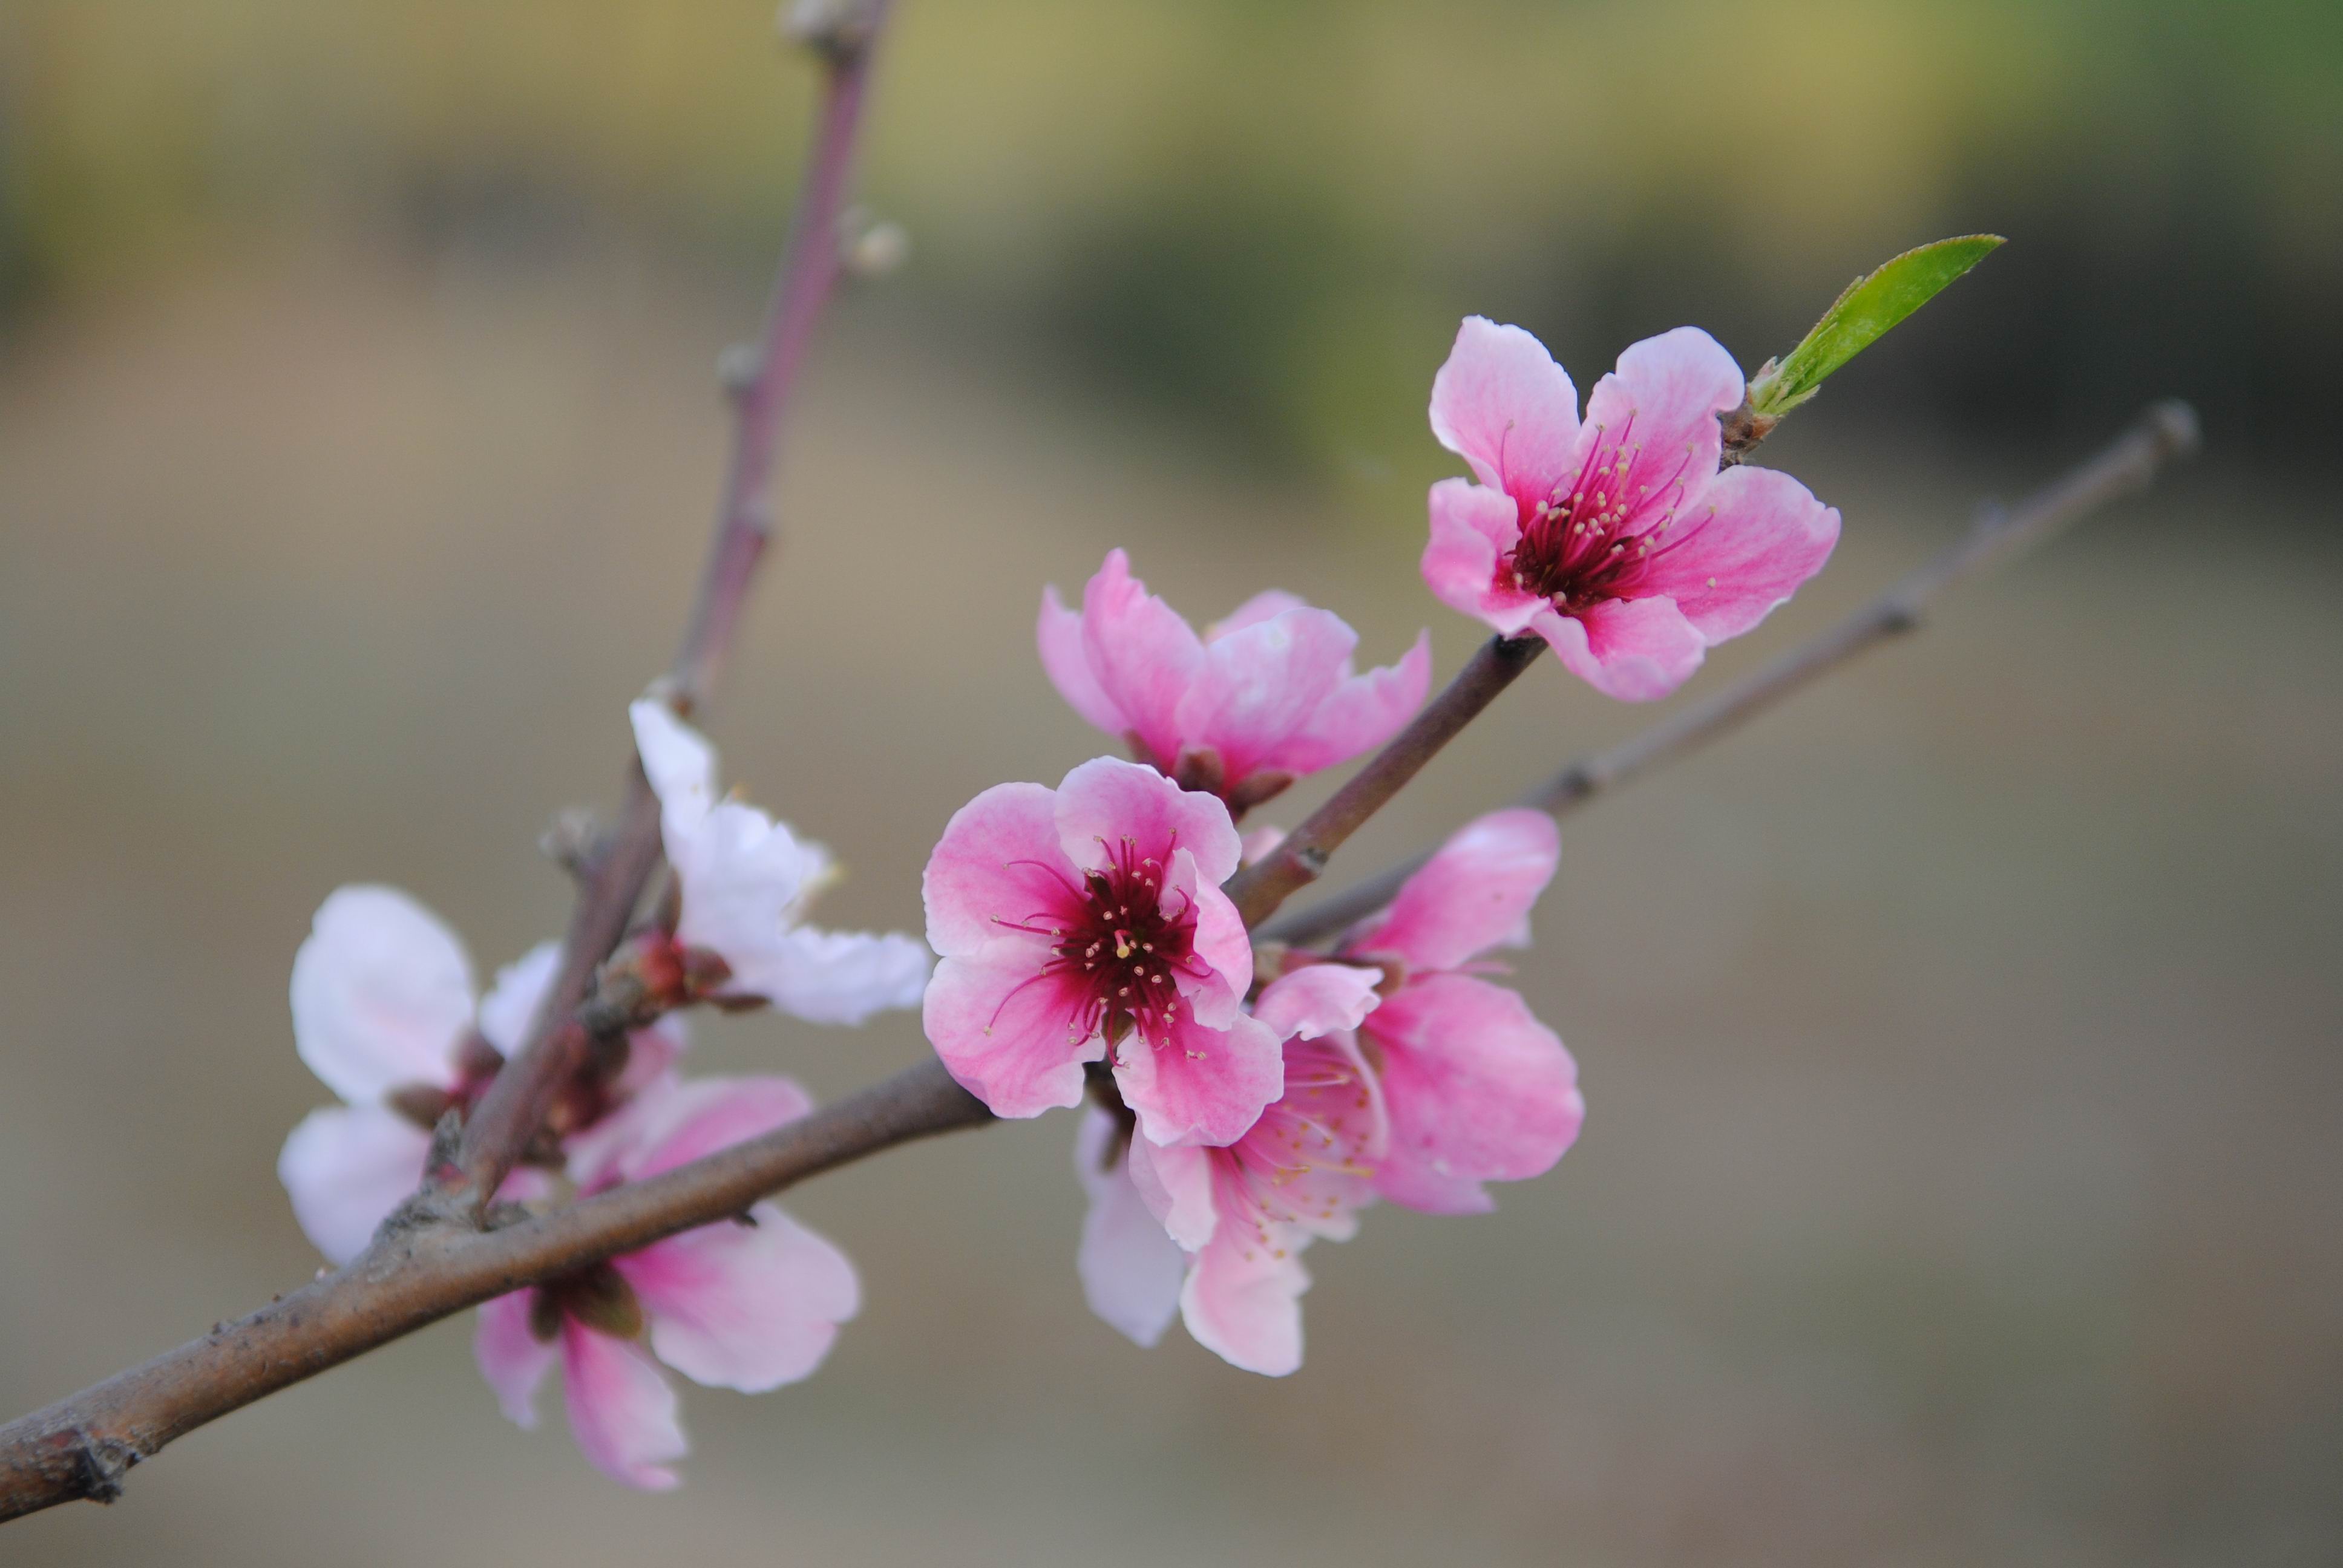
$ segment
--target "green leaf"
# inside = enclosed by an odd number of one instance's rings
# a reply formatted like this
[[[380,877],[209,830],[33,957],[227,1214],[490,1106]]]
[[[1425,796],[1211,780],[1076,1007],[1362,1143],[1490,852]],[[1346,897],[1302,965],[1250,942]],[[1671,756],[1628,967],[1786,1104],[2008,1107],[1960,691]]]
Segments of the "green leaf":
[[[1764,368],[1750,387],[1750,407],[1759,415],[1777,417],[1811,397],[1827,377],[2006,242],[1998,236],[1976,235],[1944,239],[1901,254],[1848,286],[1797,347],[1777,364]]]

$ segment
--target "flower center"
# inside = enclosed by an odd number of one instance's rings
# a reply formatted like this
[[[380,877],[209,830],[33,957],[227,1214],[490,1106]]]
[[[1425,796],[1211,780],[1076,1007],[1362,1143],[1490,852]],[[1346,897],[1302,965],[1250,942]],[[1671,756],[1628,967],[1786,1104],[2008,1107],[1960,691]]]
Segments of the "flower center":
[[[1212,970],[1194,952],[1196,914],[1192,900],[1181,892],[1166,900],[1164,862],[1140,854],[1134,839],[1127,837],[1111,846],[1108,866],[1083,873],[1079,887],[1057,873],[1071,897],[1057,913],[999,923],[1046,939],[1051,950],[1041,974],[1072,989],[1079,999],[1070,1029],[1076,1045],[1097,1034],[1104,1037],[1111,1050],[1134,1031],[1151,1047],[1168,1043],[1180,1000],[1179,978],[1203,980]]]
[[[1373,1173],[1369,1153],[1378,1128],[1373,1096],[1355,1062],[1338,1050],[1312,1042],[1294,1041],[1286,1050],[1284,1094],[1266,1110],[1253,1130],[1232,1148],[1219,1151],[1233,1178],[1242,1217],[1260,1244],[1274,1246],[1276,1225],[1325,1226],[1362,1200],[1359,1186]]]
[[[1661,460],[1647,457],[1642,443],[1632,441],[1632,416],[1615,440],[1607,440],[1603,427],[1594,428],[1575,477],[1558,482],[1545,495],[1516,496],[1521,538],[1497,564],[1495,585],[1547,598],[1562,613],[1576,615],[1603,600],[1627,598],[1652,561],[1695,532],[1697,524],[1674,535],[1686,492],[1681,481],[1687,457],[1680,457],[1664,476]]]

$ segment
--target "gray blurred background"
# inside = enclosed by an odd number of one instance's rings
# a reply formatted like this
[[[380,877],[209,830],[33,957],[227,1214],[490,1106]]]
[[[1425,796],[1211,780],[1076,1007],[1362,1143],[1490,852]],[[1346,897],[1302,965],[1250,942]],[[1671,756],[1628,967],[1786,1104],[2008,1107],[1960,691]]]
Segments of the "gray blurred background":
[[[10,1526],[0,1561],[48,1564],[710,1562],[2330,1564],[2343,1555],[2343,556],[2333,502],[2332,368],[2343,332],[2343,20],[2328,5],[1285,5],[910,1],[881,70],[867,189],[914,235],[910,269],[846,297],[820,341],[780,495],[787,531],[714,728],[730,776],[847,860],[830,922],[917,927],[917,869],[950,809],[1001,778],[1054,779],[1101,747],[1042,680],[1030,642],[1040,584],[1076,588],[1113,544],[1198,621],[1273,583],[1343,612],[1379,663],[1428,623],[1444,675],[1475,639],[1418,584],[1429,378],[1465,309],[1534,327],[1587,386],[1626,340],[1693,319],[1752,365],[1789,345],[1846,277],[1916,241],[1987,227],[2014,242],[1830,387],[1766,451],[1846,516],[1831,568],[1756,634],[1719,651],[1687,699],[1790,643],[2168,393],[2204,407],[2211,453],[2157,493],[1946,604],[1935,625],[1734,739],[1574,818],[1519,982],[1578,1053],[1592,1114],[1578,1149],[1484,1219],[1372,1213],[1356,1242],[1313,1251],[1305,1369],[1266,1382],[1172,1338],[1141,1353],[1087,1315],[1075,1280],[1071,1117],[969,1134],[832,1175],[788,1199],[860,1261],[870,1303],[819,1379],[760,1399],[691,1389],[686,1488],[648,1500],[603,1482],[562,1433],[503,1423],[451,1322],[196,1433],[133,1476],[126,1499]],[[241,1312],[315,1268],[272,1174],[283,1132],[325,1093],[294,1060],[284,998],[291,952],[335,884],[396,880],[462,929],[484,973],[559,926],[566,888],[531,846],[556,808],[614,798],[630,698],[669,654],[714,501],[725,434],[713,358],[752,326],[810,95],[754,4],[13,0],[0,25],[0,1370],[10,1415]],[[1343,857],[1361,873],[1649,718],[1542,669]],[[700,1030],[702,1067],[793,1071],[830,1097],[919,1057],[914,1020],[849,1032],[750,1017]]]

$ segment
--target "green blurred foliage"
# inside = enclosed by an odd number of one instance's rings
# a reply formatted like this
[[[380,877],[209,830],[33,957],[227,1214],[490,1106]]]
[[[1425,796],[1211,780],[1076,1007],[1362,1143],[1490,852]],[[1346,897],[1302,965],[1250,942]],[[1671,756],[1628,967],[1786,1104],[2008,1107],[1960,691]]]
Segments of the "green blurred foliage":
[[[961,326],[1051,342],[1262,456],[1371,471],[1419,433],[1423,386],[1460,312],[1475,308],[1536,327],[1587,382],[1625,338],[1696,318],[1751,365],[1784,349],[1860,268],[1934,235],[1992,228],[2017,242],[1980,280],[1865,367],[1865,402],[2012,427],[2117,414],[2152,394],[2187,391],[2250,435],[2283,442],[2343,339],[2343,5],[2279,0],[2247,7],[2086,0],[1802,0],[1760,8],[1710,0],[1584,3],[1167,0],[907,0],[887,62],[869,173],[872,196],[918,236],[915,288]],[[478,226],[617,223],[745,258],[770,246],[809,87],[759,4],[591,0],[15,0],[0,15],[0,282],[23,306],[150,276],[199,245],[286,223],[392,221],[428,239]]]

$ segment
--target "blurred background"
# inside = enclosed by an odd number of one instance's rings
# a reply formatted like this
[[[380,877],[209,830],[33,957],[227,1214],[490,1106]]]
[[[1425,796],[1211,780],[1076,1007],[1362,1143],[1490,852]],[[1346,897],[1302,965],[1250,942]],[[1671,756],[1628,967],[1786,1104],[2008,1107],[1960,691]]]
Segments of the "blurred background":
[[[1931,629],[1575,819],[1518,981],[1578,1053],[1592,1114],[1564,1165],[1473,1221],[1376,1211],[1353,1243],[1314,1250],[1308,1365],[1277,1383],[1232,1371],[1182,1337],[1141,1353],[1087,1315],[1076,1282],[1071,1117],[925,1145],[820,1181],[788,1201],[859,1260],[870,1303],[819,1379],[762,1399],[691,1390],[686,1488],[645,1500],[602,1482],[560,1432],[506,1426],[451,1322],[196,1433],[133,1476],[126,1499],[12,1526],[0,1558],[40,1564],[708,1562],[2330,1564],[2343,1555],[2343,647],[2330,371],[2343,342],[2343,11],[2328,4],[1281,4],[908,0],[881,65],[865,188],[914,246],[900,275],[850,292],[825,327],[789,445],[779,552],[714,727],[729,774],[847,860],[830,922],[917,928],[917,869],[950,809],[1001,778],[1051,779],[1103,747],[1049,691],[1030,647],[1040,584],[1076,588],[1111,545],[1199,621],[1274,583],[1341,610],[1380,663],[1429,623],[1444,675],[1476,638],[1416,581],[1424,483],[1454,468],[1423,427],[1428,381],[1465,310],[1530,325],[1587,386],[1627,340],[1695,320],[1751,366],[1789,346],[1847,278],[1915,242],[1986,228],[2013,243],[1835,380],[1765,450],[1845,514],[1831,569],[1755,634],[1718,652],[1684,700],[1817,628],[2166,394],[2200,404],[2209,456],[2043,554],[1948,599]],[[759,4],[608,0],[13,0],[0,14],[0,1403],[13,1415],[249,1308],[315,1268],[272,1174],[282,1134],[325,1094],[293,1057],[284,985],[313,908],[338,882],[397,881],[463,930],[483,974],[559,927],[567,890],[532,844],[555,809],[615,798],[629,699],[669,653],[715,498],[726,432],[714,358],[753,327],[812,95]],[[1360,874],[1646,720],[1549,670],[1532,677],[1343,858]],[[913,1019],[849,1033],[751,1017],[700,1030],[703,1065],[791,1071],[836,1096],[920,1056]]]

